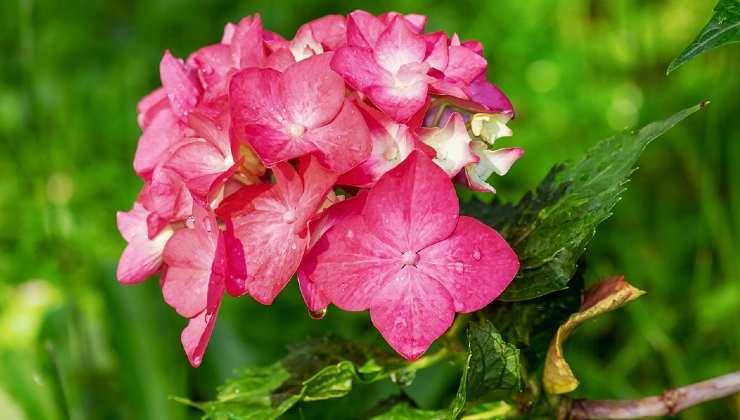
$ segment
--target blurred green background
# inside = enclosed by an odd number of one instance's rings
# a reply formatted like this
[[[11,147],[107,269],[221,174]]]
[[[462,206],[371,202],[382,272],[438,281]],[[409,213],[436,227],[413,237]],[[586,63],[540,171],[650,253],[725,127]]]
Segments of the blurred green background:
[[[713,104],[649,147],[614,217],[601,226],[587,255],[589,281],[618,272],[649,294],[643,299],[584,327],[567,345],[566,352],[582,382],[577,395],[592,398],[633,398],[740,369],[740,164],[740,46],[731,46],[707,53],[666,78],[665,67],[695,36],[711,15],[714,0],[607,1],[563,0],[429,2],[425,1],[197,1],[193,0],[101,1],[3,0],[0,4],[0,369],[0,419],[175,419],[196,417],[198,413],[167,399],[172,395],[204,400],[238,367],[275,361],[283,355],[287,344],[328,331],[377,342],[366,314],[330,312],[323,321],[310,320],[294,284],[269,308],[247,299],[226,301],[202,368],[189,367],[178,340],[184,321],[162,302],[156,278],[138,286],[119,287],[114,277],[116,261],[124,245],[115,227],[115,210],[129,208],[142,184],[130,168],[138,135],[134,104],[158,84],[158,63],[165,48],[182,57],[198,47],[219,41],[224,23],[260,11],[266,27],[290,38],[302,22],[327,14],[365,8],[377,13],[391,9],[430,15],[429,27],[482,40],[486,48],[490,77],[507,92],[519,113],[511,125],[516,135],[501,144],[524,146],[527,155],[496,185],[502,198],[513,201],[535,186],[553,163],[579,158],[590,145],[616,131],[658,119],[708,98]],[[441,406],[459,379],[457,370],[440,366],[406,389],[424,407]],[[740,397],[691,408],[682,418],[740,418]],[[394,384],[384,384],[354,393],[336,417],[359,416],[372,397],[397,392]],[[330,418],[329,404],[307,404],[292,414]]]

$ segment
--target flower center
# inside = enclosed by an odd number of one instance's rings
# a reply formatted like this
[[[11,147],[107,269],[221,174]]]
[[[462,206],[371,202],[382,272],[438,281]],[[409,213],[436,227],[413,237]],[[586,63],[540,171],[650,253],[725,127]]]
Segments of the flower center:
[[[299,138],[305,133],[306,129],[305,127],[299,124],[292,123],[289,127],[288,130],[288,134],[293,138]]]
[[[284,223],[290,224],[294,223],[297,219],[297,216],[295,211],[291,209],[289,210],[288,210],[282,215],[282,219]]]
[[[419,257],[417,253],[413,251],[409,250],[409,251],[404,252],[401,257],[401,262],[405,265],[410,265],[415,266],[415,265],[418,261]]]

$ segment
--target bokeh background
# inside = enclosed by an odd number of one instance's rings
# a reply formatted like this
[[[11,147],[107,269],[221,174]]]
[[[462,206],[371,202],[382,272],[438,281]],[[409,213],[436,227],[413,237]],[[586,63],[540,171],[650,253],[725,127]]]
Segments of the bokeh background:
[[[323,321],[310,320],[294,284],[269,308],[246,299],[226,301],[202,368],[189,368],[178,339],[185,322],[162,302],[156,279],[137,286],[119,286],[114,276],[117,257],[125,245],[115,227],[115,210],[128,209],[142,184],[130,167],[138,135],[134,108],[139,98],[158,85],[158,63],[165,48],[180,56],[219,39],[224,23],[260,11],[266,27],[290,38],[301,23],[325,14],[365,8],[377,13],[391,9],[430,15],[429,27],[483,40],[490,65],[489,76],[508,93],[518,111],[513,138],[502,141],[526,148],[526,155],[497,186],[503,200],[515,200],[536,185],[553,163],[579,158],[590,145],[622,128],[638,126],[709,98],[713,104],[650,146],[613,217],[600,227],[587,256],[587,280],[620,272],[649,294],[626,308],[585,326],[567,345],[566,352],[582,383],[577,395],[592,398],[635,398],[740,368],[740,158],[740,46],[730,46],[706,54],[666,77],[666,64],[690,42],[710,17],[714,0],[606,1],[593,0],[423,1],[178,1],[2,0],[0,12],[0,419],[193,419],[199,414],[170,400],[171,395],[207,399],[236,368],[279,360],[289,343],[331,331],[344,336],[378,341],[366,314],[330,312]],[[440,407],[457,383],[459,371],[443,366],[421,375],[406,391],[424,407]],[[359,416],[373,398],[398,391],[392,383],[362,389],[340,404],[336,418]],[[739,418],[740,397],[695,407],[681,416],[686,419]],[[330,418],[330,404],[305,405],[291,415]]]

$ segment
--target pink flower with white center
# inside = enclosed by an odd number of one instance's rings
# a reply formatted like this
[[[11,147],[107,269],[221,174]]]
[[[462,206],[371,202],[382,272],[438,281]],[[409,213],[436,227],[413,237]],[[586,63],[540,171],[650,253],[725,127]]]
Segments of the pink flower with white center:
[[[310,240],[308,222],[313,218],[336,179],[336,175],[323,167],[314,156],[302,158],[298,174],[289,163],[281,163],[273,168],[276,184],[264,184],[245,187],[226,199],[219,210],[219,214],[225,219],[235,239],[242,246],[234,252],[241,251],[245,261],[247,277],[243,279],[231,278],[230,282],[237,283],[230,286],[231,294],[242,294],[247,291],[259,303],[270,304],[285,286],[296,271]]]
[[[434,162],[444,170],[450,177],[454,177],[466,166],[478,162],[478,158],[473,152],[470,145],[471,140],[466,127],[465,122],[460,114],[455,112],[451,116],[443,128],[424,128],[421,134],[422,141],[436,151]]]
[[[365,188],[374,185],[382,175],[399,164],[415,149],[423,146],[411,126],[396,122],[383,113],[378,111],[373,107],[359,103],[358,106],[369,129],[372,148],[368,159],[339,178],[338,183],[344,185],[351,185]]]
[[[166,244],[164,251],[164,258],[167,268],[161,283],[164,300],[182,316],[191,319],[181,335],[181,340],[192,367],[199,366],[211,335],[225,287],[225,281],[227,266],[223,233],[219,229],[216,219],[212,213],[196,204],[193,209],[193,220],[192,227],[177,230]]]
[[[381,20],[363,12],[353,12],[348,18],[347,24],[348,38],[348,46],[337,50],[331,64],[332,68],[344,77],[350,86],[366,95],[379,108],[396,121],[406,122],[424,106],[427,100],[428,84],[432,79],[427,75],[430,66],[425,61],[427,53],[427,44],[422,35],[417,34],[405,18],[396,15],[386,26]]]
[[[517,273],[519,266],[518,258],[503,238],[493,229],[469,217],[459,217],[457,196],[448,175],[422,153],[413,152],[403,163],[386,174],[369,192],[364,207],[359,215],[345,218],[328,231],[315,246],[304,266],[304,273],[327,299],[342,309],[352,311],[370,310],[371,320],[389,344],[405,358],[412,360],[423,354],[433,342],[449,328],[456,312],[471,312],[481,309],[501,294]]]
[[[230,85],[230,101],[233,132],[240,141],[248,142],[265,164],[269,166],[310,153],[315,153],[323,165],[337,172],[344,172],[365,160],[370,152],[369,134],[363,119],[356,107],[350,99],[345,98],[345,87],[342,78],[328,67],[332,53],[324,53],[293,64],[284,73],[271,69],[247,69],[234,76]]]
[[[117,212],[117,223],[119,231],[127,243],[118,263],[116,275],[119,282],[123,284],[139,283],[158,272],[162,264],[162,255],[165,245],[174,232],[170,227],[165,227],[150,238],[147,220],[150,213],[138,200],[129,212]]]

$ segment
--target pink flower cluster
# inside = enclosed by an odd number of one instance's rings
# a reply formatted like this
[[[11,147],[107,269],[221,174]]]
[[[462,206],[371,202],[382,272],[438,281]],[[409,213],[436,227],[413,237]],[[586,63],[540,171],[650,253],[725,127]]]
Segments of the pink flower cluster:
[[[349,311],[369,310],[372,321],[389,344],[406,359],[417,359],[452,323],[455,313],[478,311],[498,296],[514,277],[520,265],[514,252],[496,231],[470,217],[460,216],[453,180],[476,190],[494,191],[486,181],[494,172],[503,176],[523,151],[517,148],[490,149],[497,137],[512,135],[506,124],[513,116],[512,104],[487,78],[481,43],[438,32],[424,33],[425,16],[392,13],[376,16],[358,10],[346,16],[326,16],[301,26],[292,41],[263,29],[259,15],[226,26],[221,42],[201,48],[183,61],[165,52],[160,65],[162,86],[143,98],[138,106],[138,123],[143,130],[132,166],[145,184],[131,211],[118,213],[118,228],[128,244],[120,259],[116,277],[124,284],[138,283],[158,273],[164,300],[189,321],[180,338],[192,366],[199,366],[211,335],[223,296],[249,296],[269,306],[295,273],[308,308],[319,314],[330,304]]]

